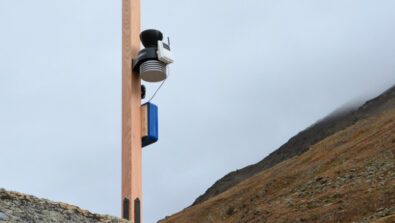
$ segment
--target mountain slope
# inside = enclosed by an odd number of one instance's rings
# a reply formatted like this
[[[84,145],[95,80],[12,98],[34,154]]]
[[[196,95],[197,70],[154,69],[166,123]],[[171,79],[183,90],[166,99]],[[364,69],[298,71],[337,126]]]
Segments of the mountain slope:
[[[228,174],[219,180],[204,193],[195,200],[192,205],[199,204],[227,190],[241,182],[264,170],[268,169],[281,162],[306,152],[310,146],[339,131],[353,124],[357,121],[392,108],[395,106],[394,100],[395,96],[395,85],[381,95],[367,102],[357,110],[345,111],[340,113],[332,114],[293,137],[286,143],[261,161],[257,163],[232,172]]]
[[[206,223],[273,222],[378,222],[384,223],[395,222],[395,108],[390,106],[380,112],[365,119],[361,119],[345,129],[337,132],[312,146],[309,150],[302,154],[282,162],[269,169],[262,171],[219,195],[200,204],[190,207],[179,213],[160,221],[160,223],[179,223],[202,222]],[[372,102],[367,102],[365,108]],[[392,106],[395,100],[391,100]]]
[[[52,202],[45,199],[40,199],[33,196],[14,192],[10,192],[0,188],[0,222],[22,222],[26,223],[43,222],[74,222],[95,223],[99,222],[112,223],[127,223],[128,221],[107,215],[100,215],[91,213],[74,206],[63,203]]]

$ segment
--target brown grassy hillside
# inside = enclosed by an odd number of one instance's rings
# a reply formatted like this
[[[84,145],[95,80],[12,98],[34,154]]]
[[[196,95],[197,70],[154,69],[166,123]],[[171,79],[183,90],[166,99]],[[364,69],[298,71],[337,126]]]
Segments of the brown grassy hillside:
[[[261,172],[213,198],[202,203],[188,208],[179,213],[160,221],[160,223],[245,223],[284,222],[374,222],[378,223],[395,222],[395,108],[383,113],[359,121],[345,129],[336,133],[313,145],[309,151],[280,163],[271,168]]]
[[[358,121],[379,113],[395,108],[395,85],[377,97],[370,100],[357,109],[352,109],[349,104],[345,107],[340,108],[323,119],[297,134],[279,148],[259,162],[229,173],[215,183],[193,202],[194,205],[201,203],[231,188],[241,182],[264,170],[271,168],[277,164],[286,160],[302,154],[308,150],[313,145],[319,142],[327,137],[352,125]]]

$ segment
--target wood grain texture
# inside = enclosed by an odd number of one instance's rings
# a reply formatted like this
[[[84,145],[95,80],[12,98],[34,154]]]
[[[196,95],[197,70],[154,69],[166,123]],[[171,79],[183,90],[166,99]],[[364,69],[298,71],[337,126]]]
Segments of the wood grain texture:
[[[122,197],[122,201],[126,196],[130,201],[129,211],[130,215],[130,220],[134,220],[134,199],[139,198],[142,202],[142,160],[141,137],[141,95],[140,80],[137,73],[132,72],[132,59],[137,58],[140,47],[140,42],[139,38],[140,30],[140,0],[122,0]]]

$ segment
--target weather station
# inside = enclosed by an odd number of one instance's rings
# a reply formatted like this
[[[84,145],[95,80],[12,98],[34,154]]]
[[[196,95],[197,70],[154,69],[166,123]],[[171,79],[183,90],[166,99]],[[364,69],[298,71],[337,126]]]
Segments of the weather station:
[[[168,77],[168,65],[174,62],[170,46],[169,38],[166,44],[163,40],[163,35],[159,30],[149,29],[141,32],[140,0],[123,0],[122,13],[122,217],[135,223],[142,223],[142,210],[141,206],[142,200],[142,148],[158,141],[158,106],[150,102],[151,101]],[[142,100],[146,94],[146,87],[140,81],[153,82],[162,82],[151,98],[147,102],[142,105]],[[145,47],[140,50],[141,44]]]
[[[158,106],[150,102],[165,81],[167,77],[168,64],[170,64],[174,62],[170,48],[170,41],[168,38],[168,43],[163,43],[163,35],[160,31],[152,29],[143,31],[140,35],[140,40],[145,48],[140,51],[136,60],[133,60],[133,71],[138,72],[141,79],[147,82],[163,82],[148,102],[142,105],[141,116],[142,114],[142,147],[152,144],[158,140]],[[141,85],[141,96],[144,100],[146,89],[144,85]]]

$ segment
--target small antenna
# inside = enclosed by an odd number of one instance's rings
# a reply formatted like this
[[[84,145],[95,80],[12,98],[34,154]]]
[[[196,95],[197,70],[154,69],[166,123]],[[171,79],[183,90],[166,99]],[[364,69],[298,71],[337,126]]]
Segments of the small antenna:
[[[171,38],[167,37],[168,41],[168,45],[170,49],[170,39]]]

